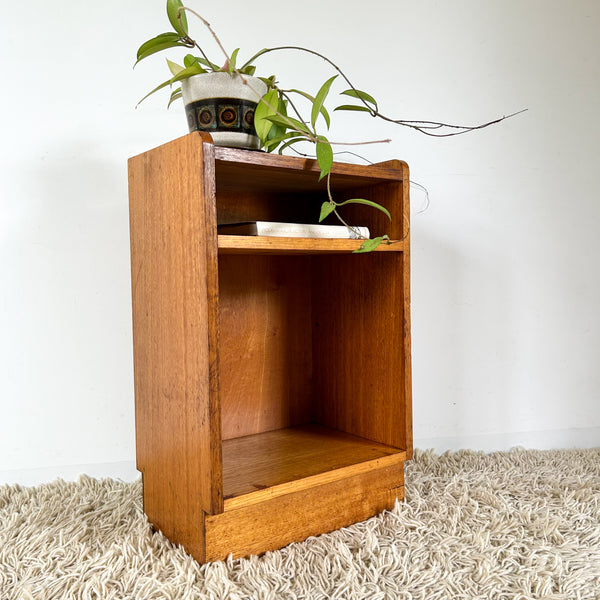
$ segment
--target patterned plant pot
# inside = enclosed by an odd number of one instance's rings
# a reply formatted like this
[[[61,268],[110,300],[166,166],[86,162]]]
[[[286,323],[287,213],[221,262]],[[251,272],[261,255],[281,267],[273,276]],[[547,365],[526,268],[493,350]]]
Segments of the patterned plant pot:
[[[258,101],[267,91],[266,83],[257,78],[244,75],[245,83],[238,74],[231,75],[225,72],[215,72],[196,75],[182,81],[182,94],[190,132],[199,130],[210,133],[215,145],[241,148],[258,149],[260,145],[254,126],[254,114]]]

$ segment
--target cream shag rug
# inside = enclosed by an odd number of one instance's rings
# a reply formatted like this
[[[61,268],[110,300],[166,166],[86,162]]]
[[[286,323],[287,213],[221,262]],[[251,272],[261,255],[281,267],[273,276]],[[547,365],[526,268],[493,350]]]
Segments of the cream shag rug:
[[[437,456],[429,452],[416,452],[416,460],[407,465],[407,502],[365,522],[255,558],[200,565],[159,534],[152,534],[141,508],[141,484],[83,478],[77,483],[56,482],[34,488],[0,486],[0,596],[1,600],[98,599],[301,599],[512,599],[600,599],[600,449],[559,451],[515,451],[487,455],[468,451]]]

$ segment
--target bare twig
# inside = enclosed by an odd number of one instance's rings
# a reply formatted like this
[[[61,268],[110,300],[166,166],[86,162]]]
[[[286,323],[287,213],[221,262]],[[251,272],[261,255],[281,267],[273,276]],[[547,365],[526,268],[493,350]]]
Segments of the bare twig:
[[[357,97],[368,110],[373,117],[378,117],[385,121],[408,127],[416,130],[426,135],[437,137],[448,137],[458,135],[487,127],[522,113],[528,109],[524,109],[516,112],[476,126],[467,126],[450,124],[442,122],[423,120],[415,120],[393,119],[384,115],[368,103],[357,93]],[[354,92],[358,92],[357,89],[341,69],[335,63],[325,56],[313,50],[299,46],[278,46],[280,47],[266,48],[257,53],[248,60],[242,68],[250,64],[257,58],[267,53],[282,50],[295,50],[309,53],[322,59],[334,68],[342,77]],[[454,129],[459,131],[447,132],[432,132],[432,130],[445,129],[443,128]]]
[[[185,6],[183,6],[178,9],[178,13],[182,10],[186,10],[195,15],[206,27],[210,32],[221,50],[226,58],[228,63],[230,59],[229,55],[222,44],[220,40],[208,22],[198,13],[192,9]],[[203,56],[207,62],[211,63],[195,40],[191,40],[201,52]]]
[[[373,140],[369,141],[353,142],[330,142],[330,144],[338,146],[341,145],[348,146],[361,145],[365,145],[383,143],[389,143],[393,140],[389,139]]]

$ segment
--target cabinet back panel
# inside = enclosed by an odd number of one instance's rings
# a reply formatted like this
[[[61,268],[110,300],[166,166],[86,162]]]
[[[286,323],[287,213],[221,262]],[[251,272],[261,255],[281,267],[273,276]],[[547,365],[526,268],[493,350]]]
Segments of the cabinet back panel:
[[[223,440],[307,423],[312,420],[312,405],[311,382],[312,371],[310,257],[259,256],[255,255],[221,255],[219,259],[220,391]]]
[[[406,449],[411,443],[406,431],[406,423],[410,414],[410,400],[406,398],[405,378],[406,368],[405,341],[405,320],[402,253],[374,253],[366,255],[332,256],[314,257],[313,317],[315,325],[313,336],[314,381],[317,419],[318,423],[375,441]]]
[[[300,198],[296,194],[266,193],[255,192],[251,189],[231,191],[226,189],[217,188],[217,220],[219,224],[261,220],[265,221],[311,223],[316,223],[319,217],[320,205],[327,197],[321,193],[303,194]]]

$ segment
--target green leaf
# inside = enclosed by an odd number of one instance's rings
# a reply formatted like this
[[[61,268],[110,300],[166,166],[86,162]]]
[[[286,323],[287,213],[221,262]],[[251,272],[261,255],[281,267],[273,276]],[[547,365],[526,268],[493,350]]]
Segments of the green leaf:
[[[296,132],[289,132],[291,133],[286,133],[273,138],[269,137],[264,145],[266,150],[270,152],[276,148],[278,144],[286,140],[291,140],[293,143],[297,141],[301,141],[306,140],[305,136]],[[291,138],[295,138],[292,141]],[[286,144],[286,146],[290,144]]]
[[[306,141],[306,137],[302,136],[298,136],[292,139],[291,139],[285,143],[279,148],[278,152],[281,156],[282,155],[284,150],[288,147],[294,144],[299,142]]]
[[[271,127],[268,133],[266,139],[265,148],[268,152],[274,150],[277,144],[273,145],[272,141],[277,138],[281,138],[285,133],[285,127],[271,123]],[[285,101],[278,95],[277,111],[280,115],[287,116],[287,106]]]
[[[191,54],[187,54],[184,58],[184,66],[187,67],[196,66],[199,70],[199,72],[206,73],[207,71],[200,66],[200,57],[196,57]]]
[[[311,101],[311,103],[314,103],[315,99],[315,97],[309,94],[308,93],[298,89],[291,89],[288,91],[301,95],[307,99]]]
[[[236,65],[237,56],[240,49],[236,48],[233,52],[229,60],[228,67],[228,73],[231,74],[235,71]]]
[[[361,204],[369,206],[377,209],[383,212],[389,219],[391,222],[392,218],[388,210],[379,204],[369,200],[363,199],[350,199],[346,201],[338,204],[338,206],[342,206],[348,204]]]
[[[170,70],[173,75],[176,75],[183,70],[185,68],[176,63],[167,59],[166,59],[168,66]]]
[[[254,75],[256,71],[256,67],[252,65],[249,65],[245,67],[241,69],[240,68],[240,73],[250,76]]]
[[[311,113],[311,123],[314,128],[319,114],[333,82],[337,78],[337,74],[329,79],[322,85],[317,94],[314,101]]]
[[[276,124],[280,125],[288,129],[297,131],[305,134],[312,135],[307,125],[298,120],[288,116],[285,119],[278,115],[271,115],[265,118]]]
[[[384,240],[388,236],[382,236],[374,238],[365,240],[362,244],[359,249],[352,252],[354,253],[365,253],[370,252],[376,249]]]
[[[315,97],[301,90],[297,89],[291,89],[290,92],[296,93],[304,97],[314,104],[315,100]],[[320,111],[326,122],[328,130],[330,126],[330,117],[328,112],[324,106],[322,106]]]
[[[172,92],[170,99],[168,103],[167,108],[169,108],[172,103],[176,100],[182,97],[181,87],[178,88]]]
[[[177,33],[171,32],[167,32],[159,35],[147,41],[141,45],[137,52],[137,57],[136,64],[145,58],[157,52],[170,48],[182,46],[186,47],[188,45],[181,41],[180,37]]]
[[[178,81],[181,81],[192,76],[201,73],[200,67],[194,65],[194,66],[185,68],[180,71],[170,79],[162,83],[152,90],[141,99],[138,103],[138,105],[151,95],[157,91],[161,89]]]
[[[136,106],[138,105],[151,95],[155,93],[157,91],[171,84],[171,80],[170,79],[160,84],[148,93],[138,102]]]
[[[263,49],[256,53],[247,61],[242,65],[241,69],[244,69],[255,61],[255,59],[267,52],[269,51],[269,48],[263,48]]]
[[[254,120],[254,126],[259,138],[263,144],[267,140],[267,136],[273,125],[273,123],[267,118],[276,114],[276,110],[279,100],[278,94],[276,90],[271,90],[260,100],[255,111]]]
[[[187,66],[191,66],[194,62],[199,65],[203,65],[207,67],[212,71],[216,71],[221,70],[219,66],[207,60],[202,57],[196,57],[188,53],[184,59],[184,64]],[[187,64],[186,60],[189,61],[190,64]]]
[[[265,141],[265,148],[266,152],[271,152],[276,149],[279,144],[283,141],[288,140],[280,149],[279,154],[282,154],[281,150],[290,145],[297,142],[305,140],[304,136],[300,136],[296,133],[289,133],[285,135]]]
[[[178,81],[181,81],[195,75],[205,72],[202,68],[197,65],[193,65],[183,69],[176,74],[171,78],[170,83],[172,84]]]
[[[158,35],[148,40],[142,44],[139,48],[137,52],[137,58],[139,59],[140,55],[145,53],[149,49],[154,46],[165,43],[172,42],[180,42],[180,37],[177,33],[173,32],[167,32]]]
[[[166,7],[168,18],[175,31],[180,35],[185,37],[188,33],[188,27],[187,18],[184,10],[178,10],[183,7],[181,0],[167,0]]]
[[[322,204],[319,218],[319,222],[321,222],[335,210],[336,206],[331,202],[327,201]]]
[[[258,78],[265,83],[266,86],[267,84],[268,89],[271,89],[275,83],[276,79],[275,75],[272,76],[268,78],[260,77]]]
[[[377,103],[375,99],[367,93],[363,91],[354,89],[349,89],[342,92],[341,91],[341,95],[345,95],[361,99],[368,103],[372,104],[377,109]]]
[[[318,164],[321,170],[319,180],[323,179],[331,170],[333,163],[333,152],[330,143],[323,136],[319,136],[316,146],[316,152]]]
[[[340,105],[333,110],[336,111],[340,110],[351,111],[358,111],[367,112],[371,113],[371,109],[370,109],[363,105]]]

